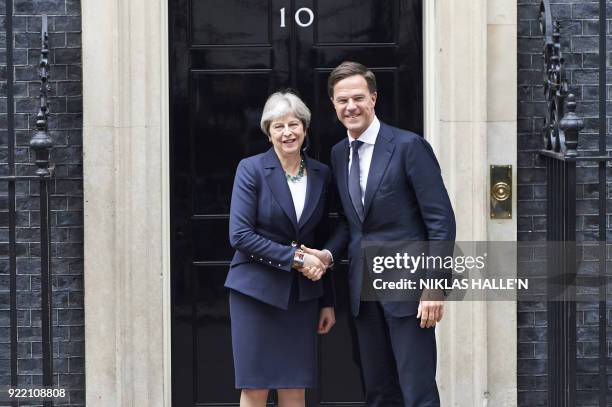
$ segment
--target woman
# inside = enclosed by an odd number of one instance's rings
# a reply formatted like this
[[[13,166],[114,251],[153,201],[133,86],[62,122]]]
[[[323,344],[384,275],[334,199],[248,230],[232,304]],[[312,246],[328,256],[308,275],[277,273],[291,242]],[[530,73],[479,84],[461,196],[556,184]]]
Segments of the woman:
[[[262,111],[261,126],[272,146],[267,152],[244,159],[238,165],[233,188],[230,213],[230,242],[235,252],[225,284],[230,289],[230,308],[236,387],[242,389],[240,403],[244,407],[265,407],[269,389],[277,389],[280,407],[304,406],[305,388],[315,387],[315,363],[316,333],[327,334],[335,322],[333,303],[333,287],[330,274],[325,272],[331,258],[325,263],[318,257],[303,251],[300,246],[315,247],[315,231],[325,213],[326,190],[330,179],[330,171],[327,166],[306,156],[301,150],[310,121],[310,111],[295,93],[277,92],[269,97]]]

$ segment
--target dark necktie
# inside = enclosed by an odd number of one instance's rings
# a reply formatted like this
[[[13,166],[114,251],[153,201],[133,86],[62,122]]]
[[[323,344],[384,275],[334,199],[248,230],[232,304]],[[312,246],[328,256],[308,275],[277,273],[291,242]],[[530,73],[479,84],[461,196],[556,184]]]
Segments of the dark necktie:
[[[349,193],[354,207],[361,221],[364,219],[364,208],[361,197],[360,176],[360,170],[358,150],[364,142],[355,139],[351,144],[352,155],[351,164],[348,181]]]

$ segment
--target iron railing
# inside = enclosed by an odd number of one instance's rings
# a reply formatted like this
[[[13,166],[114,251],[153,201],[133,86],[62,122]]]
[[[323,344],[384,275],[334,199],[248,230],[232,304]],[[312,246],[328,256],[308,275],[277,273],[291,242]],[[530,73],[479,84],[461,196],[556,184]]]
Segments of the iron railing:
[[[13,58],[12,1],[8,0],[6,6],[6,20],[7,39],[6,43],[7,67],[7,113],[8,151],[8,175],[0,176],[0,180],[8,183],[9,271],[10,311],[11,387],[20,387],[17,368],[18,351],[17,322],[16,211],[16,183],[23,181],[39,183],[40,214],[41,305],[42,357],[42,386],[53,387],[53,355],[52,310],[51,240],[50,231],[49,183],[54,178],[54,167],[49,160],[52,141],[48,131],[49,104],[48,99],[50,71],[49,64],[48,20],[46,15],[42,15],[41,44],[41,54],[38,70],[40,81],[40,104],[36,119],[36,129],[30,141],[30,146],[35,152],[36,172],[31,175],[17,175],[15,168],[15,149],[16,141],[14,123],[13,70]],[[45,407],[54,405],[52,400],[46,400],[42,403]],[[16,407],[17,402],[11,404]]]
[[[605,258],[606,224],[606,163],[612,160],[606,149],[606,0],[599,0],[599,99],[599,150],[593,155],[578,153],[579,133],[584,127],[583,120],[577,115],[575,97],[568,90],[560,39],[560,23],[553,20],[549,0],[542,0],[540,6],[540,29],[544,38],[543,59],[543,81],[548,107],[542,132],[542,148],[540,152],[546,164],[547,200],[547,242],[560,242],[562,249],[549,249],[547,272],[549,280],[559,282],[562,289],[556,293],[549,293],[549,298],[555,298],[547,303],[548,331],[548,405],[552,407],[576,407],[576,293],[570,290],[575,285],[577,269],[576,256],[576,199],[576,173],[577,163],[584,162],[596,163],[598,167],[599,215],[598,223],[599,257],[598,284],[599,306],[599,406],[607,406],[607,371],[606,303]]]

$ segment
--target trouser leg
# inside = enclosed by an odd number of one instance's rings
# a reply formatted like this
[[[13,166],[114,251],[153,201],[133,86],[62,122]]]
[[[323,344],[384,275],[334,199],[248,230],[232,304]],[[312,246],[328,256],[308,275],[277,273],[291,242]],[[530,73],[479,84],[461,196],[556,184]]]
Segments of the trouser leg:
[[[435,379],[437,355],[436,351],[435,328],[421,328],[417,316],[395,317],[386,314],[386,319],[396,365],[399,382],[406,407],[440,407],[439,395]]]
[[[366,389],[366,406],[371,407],[402,407],[404,403],[402,397],[402,393],[398,379],[396,366],[386,320],[382,308],[378,302],[361,302],[359,315],[355,319],[355,326],[357,331],[362,371]]]

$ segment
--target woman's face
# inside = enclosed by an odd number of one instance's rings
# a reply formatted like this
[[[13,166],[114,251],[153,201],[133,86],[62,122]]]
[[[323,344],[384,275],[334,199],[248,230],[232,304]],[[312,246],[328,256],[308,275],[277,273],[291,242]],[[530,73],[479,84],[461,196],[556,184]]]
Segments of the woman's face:
[[[278,155],[288,155],[299,154],[305,137],[305,132],[302,121],[296,117],[293,113],[288,113],[286,115],[276,119],[271,122],[269,128],[270,139]]]

